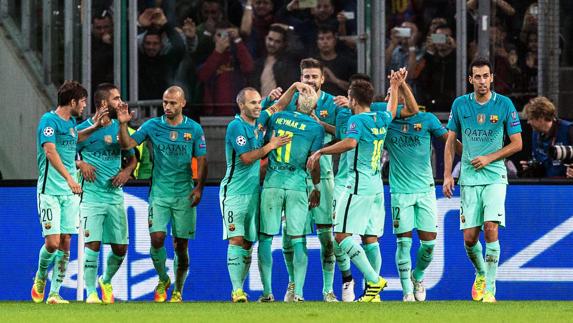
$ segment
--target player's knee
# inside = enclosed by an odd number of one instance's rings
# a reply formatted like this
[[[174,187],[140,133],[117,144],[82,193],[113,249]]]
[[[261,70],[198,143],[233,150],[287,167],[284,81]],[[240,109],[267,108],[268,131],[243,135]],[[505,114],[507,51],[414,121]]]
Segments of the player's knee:
[[[233,238],[229,238],[229,244],[238,246],[242,246],[244,245],[244,241],[243,237],[231,237]]]
[[[122,257],[126,255],[128,246],[126,245],[112,245],[112,250],[114,254],[120,257]]]
[[[98,241],[93,241],[95,242],[90,242],[85,244],[86,247],[93,251],[98,252],[100,251],[100,242]]]
[[[52,253],[56,251],[59,247],[60,243],[59,239],[47,239],[45,243],[45,247],[48,252]]]
[[[162,248],[164,245],[165,237],[153,237],[152,235],[151,240],[151,244],[153,248],[158,249]]]
[[[242,245],[243,249],[248,250],[250,250],[252,247],[253,243],[252,241],[244,240],[243,238],[243,242]]]
[[[350,235],[342,233],[336,233],[335,236],[335,240],[338,244],[342,243],[343,240]]]

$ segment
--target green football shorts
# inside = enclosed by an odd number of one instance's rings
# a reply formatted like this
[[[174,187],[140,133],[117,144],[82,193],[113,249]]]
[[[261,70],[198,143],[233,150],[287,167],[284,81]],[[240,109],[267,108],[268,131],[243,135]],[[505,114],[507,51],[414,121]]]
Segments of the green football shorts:
[[[486,222],[496,222],[501,226],[505,227],[505,210],[506,184],[490,184],[488,185],[479,185],[473,186],[461,185],[461,192],[460,219],[460,229],[462,230],[481,226]]]
[[[42,226],[42,233],[43,237],[55,234],[77,234],[79,226],[79,210],[80,196],[75,194],[73,195],[56,195],[38,194],[37,199],[37,204],[39,219]]]
[[[113,244],[128,245],[128,222],[123,202],[119,204],[112,204],[92,202],[82,202],[80,205],[82,226],[84,231],[84,238],[85,243],[97,241],[107,244]]]

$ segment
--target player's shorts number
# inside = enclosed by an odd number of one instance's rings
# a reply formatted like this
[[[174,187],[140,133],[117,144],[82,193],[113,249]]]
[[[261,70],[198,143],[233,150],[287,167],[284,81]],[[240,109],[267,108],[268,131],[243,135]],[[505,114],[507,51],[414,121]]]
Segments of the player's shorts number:
[[[384,142],[383,138],[380,140],[376,140],[372,143],[374,143],[374,148],[372,156],[371,165],[372,171],[376,171],[380,169],[380,165],[381,153]]]
[[[277,161],[279,162],[283,162],[287,163],[290,161],[290,157],[291,147],[292,141],[290,142],[284,146],[277,148]],[[279,128],[278,132],[279,136],[285,136],[285,135],[291,138],[294,136],[294,133],[289,131],[285,131]],[[284,158],[283,156],[284,153]]]
[[[227,222],[229,223],[233,223],[234,219],[233,215],[233,211],[229,211],[228,213],[228,217],[227,221],[228,220]]]
[[[399,221],[400,219],[400,207],[392,207],[392,215],[393,219]]]
[[[53,217],[52,210],[49,208],[45,209],[41,209],[41,214],[42,222],[48,221],[52,221]]]

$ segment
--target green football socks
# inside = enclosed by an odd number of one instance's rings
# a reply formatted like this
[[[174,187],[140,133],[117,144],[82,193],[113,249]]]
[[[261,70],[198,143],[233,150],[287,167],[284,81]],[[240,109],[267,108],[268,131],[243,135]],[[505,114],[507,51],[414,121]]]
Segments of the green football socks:
[[[409,294],[413,292],[413,285],[410,278],[411,272],[411,258],[410,254],[412,242],[412,238],[408,237],[398,237],[397,240],[397,246],[395,258],[401,284],[404,295]]]

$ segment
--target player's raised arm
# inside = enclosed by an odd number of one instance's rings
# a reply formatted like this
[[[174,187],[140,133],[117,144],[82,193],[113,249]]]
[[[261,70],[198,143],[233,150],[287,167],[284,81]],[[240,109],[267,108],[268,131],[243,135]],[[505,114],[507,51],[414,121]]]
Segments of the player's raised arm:
[[[125,150],[134,148],[138,145],[136,141],[129,135],[128,128],[128,123],[133,116],[133,112],[129,112],[127,104],[121,104],[117,110],[117,119],[120,124],[119,137],[119,141],[121,148]]]
[[[81,131],[78,132],[78,142],[81,142],[88,138],[92,133],[103,126],[103,120],[105,119],[109,120],[109,115],[108,117],[109,112],[107,106],[101,106],[96,112],[92,119],[93,119],[94,122],[92,126],[86,128]]]
[[[391,71],[390,80],[390,96],[389,101],[387,107],[387,111],[391,113],[392,119],[396,118],[397,106],[398,105],[399,87],[403,79],[403,75],[397,72]]]
[[[295,92],[297,91],[301,93],[309,93],[314,90],[310,86],[305,84],[301,82],[295,82],[284,92],[278,101],[269,108],[272,113],[284,110],[290,103],[292,99]]]
[[[51,142],[47,142],[43,144],[43,148],[46,158],[49,162],[58,172],[66,181],[68,185],[71,189],[73,193],[78,194],[82,193],[81,187],[73,178],[69,173],[65,167],[62,161],[60,156],[57,151],[55,144]]]
[[[447,138],[444,150],[444,173],[443,192],[446,197],[451,198],[453,194],[454,188],[455,183],[452,174],[452,168],[455,151],[455,144],[457,140],[456,136],[456,132],[450,130],[447,134]]]
[[[402,74],[402,81],[400,84],[399,90],[403,95],[405,102],[404,107],[401,111],[399,117],[398,115],[395,117],[405,118],[417,114],[419,111],[419,107],[417,102],[410,87],[406,81],[408,72],[403,68],[398,72]]]

